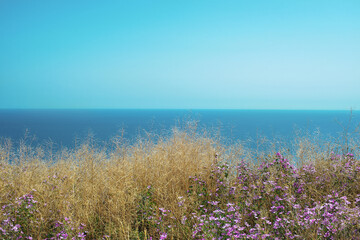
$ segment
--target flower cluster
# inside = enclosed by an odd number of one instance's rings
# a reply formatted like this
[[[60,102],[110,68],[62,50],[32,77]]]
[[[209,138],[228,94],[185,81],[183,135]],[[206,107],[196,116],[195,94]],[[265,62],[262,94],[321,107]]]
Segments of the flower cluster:
[[[22,196],[16,199],[15,203],[12,203],[2,206],[3,215],[7,218],[1,222],[0,229],[0,236],[4,238],[13,239],[18,239],[22,238],[29,239],[33,239],[29,234],[30,225],[35,224],[36,220],[34,216],[36,209],[37,202],[38,201],[34,200],[33,193],[36,191],[34,190],[29,193]]]
[[[245,162],[241,162],[234,168],[225,163],[219,163],[213,167],[210,180],[204,181],[198,176],[190,177],[191,184],[186,196],[192,203],[192,207],[195,211],[181,217],[181,225],[188,225],[193,239],[307,239],[311,238],[324,239],[353,239],[360,234],[360,206],[359,163],[351,153],[343,156],[335,155],[325,161],[327,170],[322,166],[311,163],[305,164],[299,168],[292,164],[278,152],[273,160],[265,162],[254,168],[249,168]],[[166,239],[171,233],[168,228],[160,226],[165,225],[164,215],[170,214],[168,210],[160,209],[160,216],[156,222],[157,228],[162,230],[160,234],[160,239]],[[183,196],[177,207],[182,208],[185,200]]]
[[[31,229],[33,229],[36,225],[40,230],[42,219],[35,213],[38,213],[38,201],[35,200],[33,195],[36,190],[32,190],[31,192],[16,199],[14,203],[7,204],[2,206],[3,217],[4,215],[6,219],[1,222],[0,229],[0,235],[1,239],[35,239],[32,235]],[[76,229],[72,221],[66,216],[62,221],[54,220],[51,224],[53,228],[52,232],[48,232],[46,239],[59,240],[61,239],[84,240],[86,236],[86,231],[83,230],[86,225],[82,224]]]

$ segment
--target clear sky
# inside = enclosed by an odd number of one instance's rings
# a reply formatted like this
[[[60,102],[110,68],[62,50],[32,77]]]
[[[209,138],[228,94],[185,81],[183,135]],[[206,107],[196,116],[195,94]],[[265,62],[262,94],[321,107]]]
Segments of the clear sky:
[[[90,0],[0,0],[0,108],[174,108],[197,109],[201,108],[260,109],[360,109],[360,0],[218,0],[161,1],[151,0],[94,1]]]

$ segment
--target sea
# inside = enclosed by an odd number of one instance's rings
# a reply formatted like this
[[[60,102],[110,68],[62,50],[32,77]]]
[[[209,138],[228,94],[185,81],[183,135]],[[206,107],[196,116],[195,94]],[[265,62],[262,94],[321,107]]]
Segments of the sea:
[[[345,133],[349,134],[357,132],[360,121],[360,111],[294,110],[208,110],[142,109],[48,109],[44,110],[28,109],[1,109],[0,114],[0,139],[11,139],[15,147],[22,141],[29,141],[33,144],[41,145],[50,143],[59,148],[65,147],[70,148],[75,146],[86,139],[90,138],[100,145],[120,136],[131,143],[142,137],[157,136],[170,136],[174,129],[192,131],[220,139],[227,144],[242,141],[254,140],[265,137],[269,139],[282,139],[286,141],[290,141],[299,134],[321,134],[325,136],[338,137]]]

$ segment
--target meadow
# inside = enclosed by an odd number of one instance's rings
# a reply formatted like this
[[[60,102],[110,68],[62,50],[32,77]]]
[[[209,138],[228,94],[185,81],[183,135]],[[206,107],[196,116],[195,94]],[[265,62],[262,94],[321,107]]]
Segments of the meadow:
[[[290,143],[273,142],[265,139],[258,140],[258,148],[248,148],[242,143],[227,145],[218,140],[193,130],[175,130],[169,137],[142,138],[131,144],[121,137],[114,138],[111,145],[99,147],[90,139],[72,149],[63,149],[56,151],[24,142],[15,148],[8,139],[3,139],[0,146],[0,239],[229,239],[360,239],[360,163],[358,159],[360,147],[359,138],[323,139],[313,134],[300,136]]]

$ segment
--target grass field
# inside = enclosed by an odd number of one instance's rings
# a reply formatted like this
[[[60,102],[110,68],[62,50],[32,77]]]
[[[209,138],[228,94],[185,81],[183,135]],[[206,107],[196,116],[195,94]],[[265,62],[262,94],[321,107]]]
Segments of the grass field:
[[[118,137],[111,147],[97,147],[90,140],[74,149],[64,149],[55,153],[40,147],[32,147],[24,143],[14,150],[9,140],[3,140],[0,146],[0,239],[360,239],[360,179],[359,144],[356,138],[340,142],[321,140],[312,135],[296,138],[289,149],[280,143],[268,143],[266,148],[248,149],[240,144],[227,146],[214,139],[188,131],[174,131],[172,136],[155,140],[142,138],[132,145]]]

